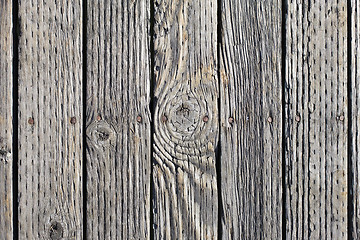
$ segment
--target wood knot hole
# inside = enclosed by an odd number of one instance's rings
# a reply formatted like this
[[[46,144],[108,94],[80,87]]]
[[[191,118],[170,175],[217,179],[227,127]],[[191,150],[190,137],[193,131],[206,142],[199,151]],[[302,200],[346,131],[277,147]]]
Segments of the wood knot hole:
[[[100,129],[97,129],[96,133],[94,134],[96,134],[96,138],[100,141],[103,141],[101,142],[108,140],[110,136],[110,131],[109,133],[106,129],[102,128],[98,128]]]
[[[62,239],[63,237],[63,228],[61,224],[59,222],[55,221],[53,222],[52,222],[49,228],[49,235],[50,239],[55,240]]]

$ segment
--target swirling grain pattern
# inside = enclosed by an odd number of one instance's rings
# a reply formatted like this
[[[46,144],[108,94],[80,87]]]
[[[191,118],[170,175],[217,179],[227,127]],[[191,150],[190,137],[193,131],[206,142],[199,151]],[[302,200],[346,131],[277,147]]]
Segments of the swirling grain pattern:
[[[215,155],[218,139],[218,111],[217,107],[218,91],[217,68],[217,1],[199,1],[183,0],[179,1],[161,0],[155,2],[154,45],[155,59],[154,63],[155,79],[155,86],[154,139],[153,143],[154,153],[153,173],[154,189],[154,235],[156,239],[217,239],[218,207],[218,198],[215,163]]]
[[[150,178],[151,168],[150,101],[150,79],[149,75],[150,55],[149,50],[150,0],[118,0],[112,1],[92,0],[87,2],[87,70],[86,146],[87,168],[87,238],[92,239],[150,239]]]

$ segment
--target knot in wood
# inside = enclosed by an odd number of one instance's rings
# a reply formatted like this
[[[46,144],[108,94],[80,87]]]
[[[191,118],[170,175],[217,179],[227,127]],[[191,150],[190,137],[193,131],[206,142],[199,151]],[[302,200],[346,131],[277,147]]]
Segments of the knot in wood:
[[[59,222],[55,221],[53,222],[52,222],[49,228],[49,238],[53,240],[62,239],[63,237],[63,231],[64,231],[62,226]]]
[[[170,111],[168,117],[170,130],[176,133],[179,133],[183,135],[189,135],[193,134],[199,123],[201,118],[200,114],[201,112],[201,108],[196,98],[188,95],[184,95],[177,97],[172,100],[170,106],[171,104]]]
[[[89,125],[86,132],[87,132],[87,137],[94,143],[98,145],[101,145],[108,144],[110,141],[115,139],[115,131],[110,124],[105,121],[99,120],[101,121],[96,121]]]

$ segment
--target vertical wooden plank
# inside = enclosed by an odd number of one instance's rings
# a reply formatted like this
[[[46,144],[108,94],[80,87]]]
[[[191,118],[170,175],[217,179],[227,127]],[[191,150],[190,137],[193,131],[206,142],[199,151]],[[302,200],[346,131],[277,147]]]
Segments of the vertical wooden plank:
[[[218,97],[217,60],[217,1],[196,1],[182,0],[178,1],[158,0],[155,3],[154,43],[155,99],[153,147],[154,151],[153,173],[154,189],[154,239],[216,239],[218,232],[218,196],[215,164],[218,139],[218,110],[217,101]]]
[[[223,239],[281,239],[282,235],[282,167],[281,142],[282,126],[281,90],[281,1],[247,1],[224,0],[221,7],[222,29],[221,62],[221,108],[221,179],[222,201],[224,216],[222,220]]]
[[[82,239],[82,234],[82,121],[82,30],[82,8],[80,0],[69,1],[65,0],[49,1],[32,0],[34,1],[19,0],[20,31],[19,48],[19,169],[18,173],[19,185],[19,239]]]
[[[351,31],[351,64],[350,66],[351,72],[351,94],[351,115],[351,135],[351,156],[352,164],[351,162],[352,170],[352,198],[353,200],[351,208],[354,212],[349,212],[352,222],[350,222],[352,232],[348,232],[353,239],[360,239],[360,160],[360,110],[360,83],[359,79],[360,73],[360,24],[360,0],[351,0],[351,22],[349,31]]]
[[[151,156],[150,95],[150,79],[149,75],[150,55],[149,51],[150,1],[130,0],[124,0],[108,1],[96,0],[87,2],[87,86],[86,130],[87,140],[86,152],[87,160],[87,235],[89,239],[150,239],[150,190]]]
[[[348,226],[348,153],[347,130],[348,132],[347,79],[347,2],[334,0],[311,1],[307,2],[297,0],[295,1],[287,1],[288,9],[286,20],[286,143],[286,215],[288,220],[286,225],[287,239],[346,239]]]
[[[12,32],[13,28],[12,17],[12,1],[6,0],[0,2],[0,239],[12,239],[13,227],[12,222],[13,218],[12,179],[12,168],[13,156],[12,141],[13,125],[12,127],[13,115],[12,106],[13,101],[12,97],[13,91],[13,70],[12,66],[13,54],[13,36]]]

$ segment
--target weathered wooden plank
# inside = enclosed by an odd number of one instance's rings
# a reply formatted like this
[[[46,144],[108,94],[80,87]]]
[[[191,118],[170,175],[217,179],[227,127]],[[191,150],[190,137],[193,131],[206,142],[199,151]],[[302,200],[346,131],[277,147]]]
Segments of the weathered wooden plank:
[[[349,31],[351,31],[351,58],[350,62],[351,76],[351,98],[351,105],[349,106],[351,109],[351,126],[351,140],[350,144],[351,152],[351,161],[352,177],[351,181],[352,191],[352,200],[353,200],[351,208],[354,212],[349,212],[352,222],[350,222],[352,231],[348,234],[354,239],[360,239],[360,144],[359,146],[360,140],[360,80],[359,82],[360,71],[360,0],[351,0],[351,23]]]
[[[281,141],[282,128],[281,93],[281,1],[246,1],[224,0],[221,7],[222,31],[220,83],[221,108],[221,189],[223,212],[222,227],[223,239],[282,239],[282,176]]]
[[[69,1],[65,0],[51,1],[44,1],[36,0],[32,1],[20,0],[19,5],[20,31],[19,48],[19,167],[18,173],[19,187],[19,239],[82,239],[82,141],[83,123],[82,77],[82,8],[80,0]]]
[[[151,155],[150,94],[150,55],[149,51],[150,1],[130,0],[124,0],[108,1],[96,0],[88,1],[87,10],[88,19],[87,24],[87,87],[86,131],[87,137],[86,153],[87,159],[87,235],[89,239],[150,239],[150,189]]]
[[[154,239],[216,239],[218,232],[218,198],[215,162],[215,154],[218,144],[218,108],[217,104],[218,94],[217,65],[217,1],[195,1],[183,0],[179,1],[159,0],[155,2],[154,44],[155,97],[154,125],[154,158],[153,167],[154,197],[153,201],[154,211]]]
[[[0,2],[0,239],[12,239],[13,229],[12,220],[13,222],[13,202],[12,195],[13,185],[12,175],[13,153],[12,145],[13,143],[13,128],[12,124],[13,118],[12,104],[13,82],[13,69],[12,65],[13,55],[13,36],[12,32],[13,28],[12,15],[12,1],[6,0]]]
[[[306,2],[297,0],[287,2],[288,8],[286,20],[286,145],[286,215],[288,220],[286,225],[287,239],[346,239],[348,226],[347,208],[348,204],[348,170],[347,137],[348,125],[347,86],[348,82],[347,75],[347,1],[327,0]]]

